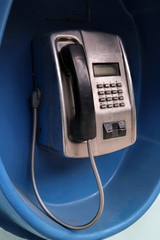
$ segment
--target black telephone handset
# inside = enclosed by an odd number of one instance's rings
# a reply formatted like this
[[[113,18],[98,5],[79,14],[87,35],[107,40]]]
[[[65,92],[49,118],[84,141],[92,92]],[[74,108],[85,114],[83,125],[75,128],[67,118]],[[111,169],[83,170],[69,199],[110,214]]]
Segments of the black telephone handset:
[[[69,136],[72,140],[76,142],[82,142],[96,137],[96,125],[94,105],[92,92],[91,83],[88,71],[87,64],[83,47],[79,44],[70,44],[65,46],[61,49],[60,56],[61,60],[70,79],[74,98],[75,110],[75,114],[70,124],[70,131]]]

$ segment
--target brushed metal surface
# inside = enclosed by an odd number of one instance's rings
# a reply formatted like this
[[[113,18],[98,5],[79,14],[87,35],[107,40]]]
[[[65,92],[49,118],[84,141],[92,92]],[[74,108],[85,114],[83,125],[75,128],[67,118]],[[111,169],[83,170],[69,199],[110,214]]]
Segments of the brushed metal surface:
[[[96,156],[113,152],[126,147],[134,143],[136,139],[136,112],[134,99],[134,95],[130,71],[125,51],[122,42],[118,36],[116,36],[104,33],[81,31],[68,31],[51,34],[51,38],[52,46],[56,64],[58,77],[61,106],[62,117],[63,139],[63,152],[68,157],[84,157],[88,156],[86,142],[80,143],[71,142],[68,136],[68,124],[74,114],[74,104],[71,87],[68,83],[66,77],[61,69],[58,57],[59,52],[64,45],[77,42],[83,45],[86,56],[93,94],[96,117],[96,128],[97,134],[96,138],[92,140],[92,144],[93,154]],[[122,85],[125,106],[124,107],[100,109],[99,97],[97,93],[97,84],[112,83],[116,83],[121,81]],[[126,136],[117,138],[103,140],[103,123],[117,121],[121,120],[126,120],[127,132]],[[95,77],[93,71],[93,63],[119,63],[121,76],[111,76]]]

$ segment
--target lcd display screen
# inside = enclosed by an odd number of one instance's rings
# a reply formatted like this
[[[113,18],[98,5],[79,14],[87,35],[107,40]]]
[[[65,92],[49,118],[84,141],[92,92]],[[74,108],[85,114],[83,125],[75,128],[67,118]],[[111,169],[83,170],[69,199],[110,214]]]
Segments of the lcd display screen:
[[[93,64],[93,69],[94,75],[95,77],[110,76],[119,76],[120,74],[119,64],[117,63],[95,63],[97,64]]]

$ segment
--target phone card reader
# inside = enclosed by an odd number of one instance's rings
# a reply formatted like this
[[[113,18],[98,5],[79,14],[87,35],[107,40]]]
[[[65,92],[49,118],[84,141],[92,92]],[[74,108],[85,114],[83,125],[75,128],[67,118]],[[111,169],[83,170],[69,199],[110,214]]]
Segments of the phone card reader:
[[[121,137],[126,135],[126,124],[124,120],[123,121],[113,122],[108,122],[103,124],[103,139],[107,139]]]

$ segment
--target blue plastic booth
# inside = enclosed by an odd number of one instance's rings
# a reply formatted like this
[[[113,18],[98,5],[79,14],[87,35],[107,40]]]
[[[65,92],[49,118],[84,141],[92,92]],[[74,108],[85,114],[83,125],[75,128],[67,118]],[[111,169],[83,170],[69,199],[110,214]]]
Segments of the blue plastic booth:
[[[89,240],[102,239],[112,235],[126,228],[133,223],[145,213],[160,192],[160,93],[160,82],[159,78],[160,72],[160,1],[152,0],[127,0],[88,0],[58,0],[50,0],[0,0],[0,38],[1,42],[0,53],[0,226],[8,231],[28,239],[50,239]],[[105,207],[101,219],[91,228],[81,231],[71,231],[58,225],[47,217],[41,209],[35,197],[31,184],[30,163],[32,128],[32,112],[29,101],[33,87],[32,80],[32,61],[30,45],[33,37],[44,33],[69,29],[87,29],[95,31],[102,31],[120,35],[124,43],[128,57],[134,86],[137,111],[138,136],[136,143],[132,146],[123,150],[96,158],[97,166],[103,183],[105,195]],[[40,193],[48,208],[58,217],[73,224],[82,224],[92,219],[97,210],[98,200],[98,194],[89,159],[68,159],[61,157],[55,153],[46,151],[36,146],[36,177]]]

